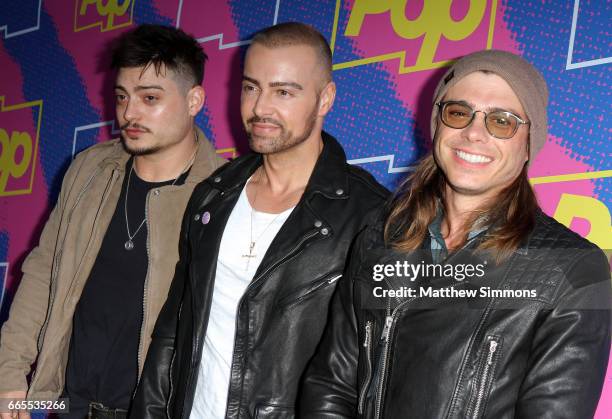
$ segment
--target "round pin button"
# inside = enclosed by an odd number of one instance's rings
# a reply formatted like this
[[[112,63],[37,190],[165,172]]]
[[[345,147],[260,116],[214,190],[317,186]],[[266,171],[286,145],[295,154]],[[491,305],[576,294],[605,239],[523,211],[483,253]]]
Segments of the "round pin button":
[[[207,211],[203,213],[201,219],[202,224],[208,224],[210,220],[211,216],[209,212]]]

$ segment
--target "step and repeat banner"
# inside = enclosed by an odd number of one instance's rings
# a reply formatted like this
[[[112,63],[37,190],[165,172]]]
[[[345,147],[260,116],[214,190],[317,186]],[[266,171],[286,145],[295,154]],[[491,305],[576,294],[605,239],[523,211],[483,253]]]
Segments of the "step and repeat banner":
[[[324,128],[341,141],[351,162],[371,171],[381,183],[392,189],[402,179],[412,163],[430,148],[429,118],[433,88],[450,61],[473,51],[491,48],[503,49],[522,55],[544,74],[550,89],[548,141],[529,171],[543,210],[604,249],[612,249],[612,135],[610,86],[612,71],[611,0],[1,0],[0,9],[0,323],[5,320],[20,277],[20,267],[26,254],[37,242],[40,231],[57,196],[63,174],[75,154],[94,143],[118,136],[114,120],[113,75],[108,71],[110,43],[123,32],[140,23],[161,23],[181,28],[197,38],[209,56],[204,84],[207,94],[206,106],[196,120],[222,156],[232,158],[248,150],[239,115],[239,104],[242,56],[254,31],[284,21],[300,21],[312,25],[325,35],[333,49],[334,77],[338,87],[336,102]],[[612,372],[610,368],[597,418],[609,418],[612,411]]]

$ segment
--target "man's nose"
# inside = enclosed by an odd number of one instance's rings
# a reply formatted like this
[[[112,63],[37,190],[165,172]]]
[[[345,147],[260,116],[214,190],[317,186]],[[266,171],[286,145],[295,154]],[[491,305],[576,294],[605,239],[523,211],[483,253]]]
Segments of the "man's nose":
[[[475,111],[471,122],[468,126],[463,129],[462,135],[470,141],[477,142],[485,142],[489,140],[489,133],[486,127],[486,116],[484,112],[480,111]]]

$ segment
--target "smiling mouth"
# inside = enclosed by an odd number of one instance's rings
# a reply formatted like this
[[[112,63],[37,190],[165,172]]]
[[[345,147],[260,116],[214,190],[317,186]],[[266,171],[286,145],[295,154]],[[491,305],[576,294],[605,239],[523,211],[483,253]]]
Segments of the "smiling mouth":
[[[468,153],[464,151],[460,150],[454,150],[455,154],[461,159],[469,163],[488,163],[492,161],[492,159],[486,156],[482,155]]]

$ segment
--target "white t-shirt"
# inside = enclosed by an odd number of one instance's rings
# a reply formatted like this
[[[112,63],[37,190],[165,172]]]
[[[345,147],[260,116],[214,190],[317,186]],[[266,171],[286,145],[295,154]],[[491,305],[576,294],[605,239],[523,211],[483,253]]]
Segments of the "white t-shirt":
[[[230,215],[222,236],[217,264],[214,288],[208,325],[203,347],[193,405],[190,418],[225,418],[234,344],[237,306],[247,287],[252,280],[270,244],[292,211],[293,207],[277,215],[253,211],[247,197],[245,187]],[[249,254],[249,245],[252,241],[256,242],[253,249]]]

